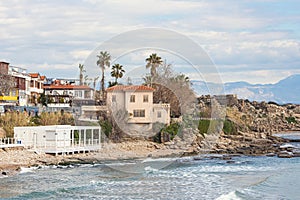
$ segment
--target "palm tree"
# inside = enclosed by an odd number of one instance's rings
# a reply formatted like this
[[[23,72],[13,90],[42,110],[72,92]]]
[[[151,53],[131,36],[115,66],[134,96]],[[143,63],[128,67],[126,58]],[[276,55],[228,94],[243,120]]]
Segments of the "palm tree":
[[[157,75],[156,68],[160,66],[161,65],[163,61],[162,61],[161,57],[157,56],[157,54],[156,53],[152,53],[147,59],[146,57],[146,63],[147,61],[146,67],[147,69],[150,68],[151,76],[154,77]]]
[[[87,76],[89,75],[85,75],[84,77],[84,81],[83,84],[86,85],[90,86],[90,82],[88,81],[93,80]]]
[[[80,76],[79,77],[80,81],[79,85],[83,85],[83,73],[87,71],[84,69],[84,65],[83,64],[79,64]]]
[[[98,57],[97,64],[100,68],[102,72],[101,85],[102,94],[102,98],[104,98],[105,85],[103,84],[105,84],[104,79],[104,72],[106,67],[109,68],[110,66],[110,62],[111,58],[110,54],[106,51],[101,51],[99,55],[96,56]]]
[[[148,76],[150,75],[143,77],[144,85],[149,86],[151,85],[152,81],[152,76]]]
[[[117,78],[122,78],[124,73],[125,73],[125,70],[124,70],[122,65],[118,64],[116,64],[112,66],[111,76],[114,77],[115,77],[115,83],[118,84],[117,80],[119,79]]]
[[[99,78],[99,76],[95,77],[93,80],[93,82],[94,94],[96,90],[96,82]]]

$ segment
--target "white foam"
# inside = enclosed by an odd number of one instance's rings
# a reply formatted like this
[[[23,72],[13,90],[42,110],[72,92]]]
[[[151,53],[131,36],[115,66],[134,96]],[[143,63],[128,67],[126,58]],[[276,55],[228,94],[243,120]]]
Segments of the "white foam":
[[[34,173],[35,170],[39,168],[37,167],[28,167],[30,168],[26,167],[21,167],[20,174],[29,173]]]
[[[147,158],[143,160],[142,163],[153,162],[157,162],[158,161],[163,162],[161,161],[168,162],[172,161],[170,162],[178,160],[178,158]]]
[[[215,199],[218,200],[240,200],[242,199],[237,196],[235,191],[231,191],[233,192],[229,192],[228,194],[224,194],[220,196],[217,198]]]
[[[147,172],[158,172],[159,170],[150,166],[148,166],[143,169]]]

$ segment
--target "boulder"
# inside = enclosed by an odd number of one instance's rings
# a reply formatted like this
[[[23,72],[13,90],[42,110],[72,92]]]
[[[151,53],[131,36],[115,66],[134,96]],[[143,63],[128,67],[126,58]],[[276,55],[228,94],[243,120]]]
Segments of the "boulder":
[[[292,152],[284,151],[280,151],[277,156],[280,158],[292,158],[293,157],[293,153]]]

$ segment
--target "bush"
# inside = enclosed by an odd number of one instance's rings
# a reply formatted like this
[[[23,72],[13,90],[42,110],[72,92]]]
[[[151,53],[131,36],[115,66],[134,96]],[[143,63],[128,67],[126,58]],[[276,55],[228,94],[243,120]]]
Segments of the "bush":
[[[220,126],[221,128],[221,122],[220,120],[216,120],[202,119],[204,120],[200,120],[198,126],[199,133],[204,136],[206,134],[218,132]]]
[[[199,123],[198,127],[199,133],[203,135],[206,134],[207,134],[210,123],[211,120],[200,120]]]
[[[14,127],[19,126],[28,126],[29,124],[30,118],[27,113],[23,112],[14,111],[12,112],[7,112],[3,115],[1,115],[0,120],[0,127],[3,127],[7,134],[6,136],[9,137],[13,137],[14,131]]]
[[[108,121],[99,121],[99,125],[101,126],[101,131],[105,134],[108,139],[109,137],[112,132],[112,124]]]
[[[224,121],[223,130],[223,132],[226,134],[233,134],[231,135],[237,134],[237,128],[235,124],[231,121],[227,119]]]
[[[287,122],[290,123],[297,123],[296,119],[294,118],[296,117],[286,117]]]
[[[170,126],[165,127],[160,131],[165,134],[166,132],[169,136],[170,140],[171,140],[178,134],[180,126],[179,123],[173,123],[169,125]]]
[[[154,131],[158,133],[152,138],[154,142],[160,143],[169,141],[174,139],[174,138],[180,131],[180,124],[178,123],[171,123],[170,125],[166,126],[163,127],[163,124],[157,122],[153,128],[153,132]],[[161,128],[162,127],[164,128]]]
[[[74,125],[74,119],[72,114],[68,113],[56,113],[50,112],[52,113],[43,112],[38,116],[29,116],[27,112],[24,112],[15,111],[11,112],[7,112],[3,115],[0,116],[0,127],[3,127],[7,134],[7,137],[13,137],[14,129],[14,127],[21,126],[31,126],[44,125],[42,126],[49,125]]]

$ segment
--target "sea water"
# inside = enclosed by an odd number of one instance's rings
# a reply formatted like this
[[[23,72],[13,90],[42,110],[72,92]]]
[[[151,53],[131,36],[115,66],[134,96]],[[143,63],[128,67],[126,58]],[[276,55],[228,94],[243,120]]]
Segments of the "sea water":
[[[196,158],[190,157],[165,159],[130,160],[107,163],[88,164],[63,166],[52,166],[30,169],[23,169],[22,173],[15,176],[2,178],[0,180],[0,198],[3,199],[220,199],[300,199],[300,158],[292,158],[286,159],[274,157],[248,157],[246,156],[234,157],[230,160],[225,160],[218,156],[209,155]]]

